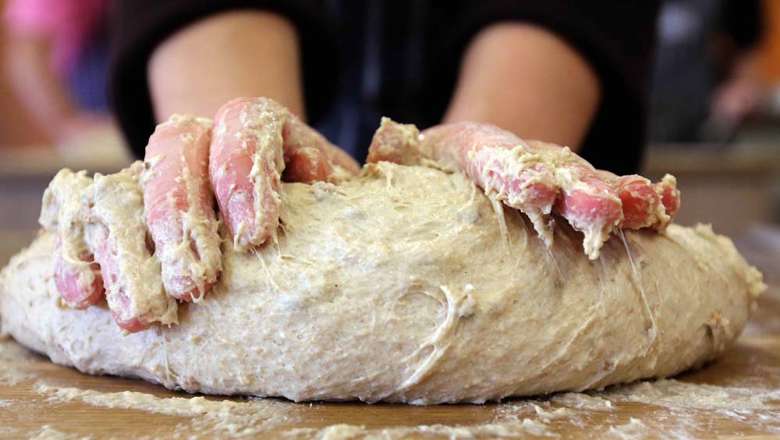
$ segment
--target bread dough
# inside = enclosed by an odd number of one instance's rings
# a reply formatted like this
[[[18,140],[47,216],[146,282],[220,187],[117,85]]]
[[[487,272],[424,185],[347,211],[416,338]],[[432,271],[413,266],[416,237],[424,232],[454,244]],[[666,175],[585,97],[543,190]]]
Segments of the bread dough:
[[[224,239],[224,272],[213,293],[200,303],[179,306],[179,324],[123,335],[104,305],[80,311],[61,307],[52,274],[53,235],[43,232],[30,247],[15,257],[0,276],[0,316],[3,330],[28,347],[83,372],[137,377],[190,392],[283,396],[293,400],[353,399],[418,403],[475,402],[566,390],[582,390],[649,377],[669,376],[712,359],[737,337],[762,286],[760,273],[746,264],[727,238],[713,234],[708,226],[689,228],[671,225],[665,234],[635,230],[609,239],[597,260],[590,262],[580,249],[581,236],[559,221],[553,248],[547,249],[524,216],[489,199],[463,176],[434,169],[381,163],[367,166],[360,177],[336,186],[326,183],[284,185],[281,224],[277,239],[255,253],[236,253]]]

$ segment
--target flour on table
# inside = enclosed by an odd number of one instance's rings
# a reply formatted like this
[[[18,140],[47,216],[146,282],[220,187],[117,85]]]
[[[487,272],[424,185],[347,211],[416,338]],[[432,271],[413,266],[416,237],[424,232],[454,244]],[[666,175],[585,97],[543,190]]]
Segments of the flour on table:
[[[646,425],[638,419],[631,417],[628,423],[611,427],[608,429],[607,433],[610,438],[615,438],[623,440],[630,440],[647,437],[649,433]]]
[[[718,434],[712,421],[726,421],[735,429],[759,433],[780,433],[780,412],[778,406],[778,391],[702,385],[672,380],[662,380],[612,388],[603,392],[568,393],[542,398],[510,401],[493,405],[493,416],[483,423],[467,425],[447,425],[441,424],[376,428],[346,424],[337,424],[320,428],[304,428],[295,426],[304,420],[312,421],[319,405],[299,404],[273,399],[216,400],[201,397],[162,397],[140,392],[105,392],[69,387],[59,387],[39,380],[32,388],[42,397],[33,410],[38,411],[43,407],[79,402],[98,408],[139,411],[184,418],[167,435],[173,438],[204,439],[217,437],[226,438],[256,437],[265,434],[291,439],[399,439],[411,437],[442,438],[514,438],[532,436],[542,438],[563,438],[574,429],[587,427],[589,433],[600,438],[636,439],[663,437],[667,438],[689,439]],[[31,437],[73,439],[80,437],[52,426],[46,426],[26,434]],[[641,403],[658,407],[635,417],[628,417],[621,411],[625,404]],[[18,409],[12,401],[0,406],[0,411]],[[21,436],[21,432],[0,429],[0,435]]]
[[[43,425],[40,429],[31,433],[28,438],[31,440],[88,440],[92,438],[91,436],[83,436],[62,432],[48,425]]]
[[[21,430],[17,428],[5,426],[0,426],[0,437],[6,438],[21,437]]]
[[[554,396],[552,401],[564,406],[593,411],[610,411],[614,409],[612,401],[598,395],[594,395],[581,393],[566,393]]]
[[[724,418],[734,425],[721,434],[729,434],[730,429],[753,430],[758,433],[780,433],[780,413],[776,390],[745,389],[694,384],[672,380],[663,380],[619,387],[604,392],[570,393],[552,396],[544,401],[538,399],[513,401],[496,405],[493,419],[487,423],[461,426],[431,425],[374,429],[352,425],[335,425],[320,429],[297,429],[288,431],[287,435],[295,438],[342,439],[360,438],[397,439],[413,436],[423,436],[453,438],[516,438],[530,435],[551,438],[564,437],[572,432],[573,427],[587,427],[589,433],[595,437],[627,439],[662,438],[693,439],[714,433],[713,416],[718,419]],[[658,407],[658,411],[643,417],[626,417],[620,414],[621,406],[629,402],[640,402]],[[594,411],[603,415],[603,423],[593,423]],[[685,402],[685,395],[691,396],[691,402]],[[734,398],[729,406],[727,395]],[[717,409],[714,414],[709,409]]]
[[[780,410],[780,389],[771,390],[730,386],[718,386],[683,382],[676,380],[660,380],[653,382],[642,382],[635,384],[616,388],[603,394],[609,399],[619,402],[637,402],[672,408],[720,411],[737,411],[758,410],[772,408]]]
[[[58,404],[77,401],[85,403],[96,407],[133,410],[165,415],[191,418],[187,428],[196,432],[235,437],[249,436],[268,431],[283,425],[294,425],[297,421],[296,414],[304,408],[269,399],[254,399],[241,401],[227,400],[210,400],[203,397],[158,397],[150,394],[130,391],[111,393],[107,393],[70,387],[57,387],[40,382],[35,385],[35,391],[46,398],[48,404]]]
[[[329,426],[321,429],[304,428],[300,429],[294,429],[284,433],[284,438],[297,439],[340,440],[362,439],[377,440],[391,440],[422,437],[427,438],[447,438],[451,439],[464,438],[521,438],[530,435],[541,437],[559,437],[559,435],[548,430],[545,424],[529,419],[525,419],[518,424],[484,424],[464,426],[432,425],[424,425],[408,427],[396,427],[376,429],[368,428],[363,426],[343,424]]]
[[[25,371],[23,369],[16,366],[4,365],[0,363],[0,380],[0,385],[9,386],[15,385],[34,379],[36,375]]]

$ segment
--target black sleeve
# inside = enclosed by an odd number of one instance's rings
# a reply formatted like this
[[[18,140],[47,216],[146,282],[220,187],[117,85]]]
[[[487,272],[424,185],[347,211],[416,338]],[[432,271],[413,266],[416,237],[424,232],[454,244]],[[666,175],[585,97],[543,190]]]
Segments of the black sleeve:
[[[596,166],[621,173],[638,171],[644,140],[646,96],[654,49],[656,20],[659,5],[657,0],[484,0],[477,2],[465,0],[457,2],[457,10],[449,27],[449,51],[445,50],[448,70],[457,72],[462,54],[470,40],[482,29],[497,22],[516,21],[528,22],[543,27],[556,34],[582,55],[599,77],[602,93],[600,107],[583,146],[582,154]]]
[[[330,98],[322,92],[330,89],[327,85],[333,83],[334,70],[328,54],[334,54],[330,24],[324,14],[320,2],[299,0],[114,0],[111,7],[112,51],[109,86],[112,106],[121,129],[135,154],[141,157],[155,124],[147,78],[147,63],[155,48],[171,34],[193,22],[217,13],[240,9],[258,9],[277,13],[289,19],[297,29],[301,46],[305,96],[310,118],[316,120]]]
[[[737,1],[728,1],[724,2],[723,10],[721,16],[722,20],[722,30],[731,37],[737,47],[741,49],[747,49],[756,45],[759,41],[762,35],[764,29],[764,25],[762,17],[762,4],[761,0],[739,0]]]

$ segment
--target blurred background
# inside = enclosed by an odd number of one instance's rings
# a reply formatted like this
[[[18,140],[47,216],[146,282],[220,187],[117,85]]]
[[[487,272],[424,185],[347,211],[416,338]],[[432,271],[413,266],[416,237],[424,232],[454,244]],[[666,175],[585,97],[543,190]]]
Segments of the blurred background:
[[[711,222],[717,232],[731,235],[753,262],[765,267],[778,264],[780,248],[780,0],[665,0],[658,18],[658,51],[650,93],[649,144],[645,158],[644,174],[656,180],[666,172],[676,175],[684,196],[678,223]],[[66,0],[79,6],[52,11],[25,0],[0,0],[3,13],[0,37],[0,151],[0,266],[35,233],[41,193],[54,173],[63,166],[102,172],[114,172],[132,161],[107,111],[106,80],[109,31],[106,26],[107,0]]]
[[[644,174],[655,179],[667,172],[676,175],[682,194],[682,206],[676,222],[683,224],[711,223],[716,232],[731,236],[750,261],[764,269],[766,275],[776,281],[780,269],[780,0],[665,0],[657,22],[657,49],[653,79],[650,88],[650,112],[648,124],[648,148],[644,165]]]

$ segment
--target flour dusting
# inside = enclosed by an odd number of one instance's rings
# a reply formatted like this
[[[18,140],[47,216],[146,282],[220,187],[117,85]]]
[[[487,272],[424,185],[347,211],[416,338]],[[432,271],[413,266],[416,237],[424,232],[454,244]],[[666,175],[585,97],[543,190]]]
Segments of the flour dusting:
[[[555,396],[552,400],[561,405],[583,410],[598,411],[610,411],[614,409],[613,402],[597,394],[571,393],[566,393]]]
[[[740,411],[770,409],[780,410],[780,390],[768,390],[764,388],[749,388],[688,383],[670,379],[651,382],[642,382],[627,386],[616,388],[604,394],[609,400],[620,401],[637,402],[673,408],[707,410],[715,410]]]
[[[637,439],[658,437],[684,439],[738,432],[780,434],[780,390],[773,390],[693,384],[674,380],[660,380],[611,388],[605,391],[584,393],[567,393],[534,399],[513,400],[483,407],[491,413],[484,422],[463,425],[433,424],[410,426],[371,427],[339,423],[323,427],[306,427],[301,423],[314,421],[321,405],[299,404],[274,399],[214,400],[200,396],[190,397],[162,397],[140,392],[105,392],[69,387],[60,387],[40,381],[33,384],[33,390],[42,397],[36,406],[80,402],[99,408],[140,411],[185,418],[168,432],[171,438],[236,438],[272,435],[290,439],[399,439],[411,437],[438,438],[565,438],[575,429],[585,429],[597,438]],[[81,437],[45,426],[26,435],[31,438],[77,439]],[[0,400],[0,411],[17,409],[13,400]],[[638,404],[650,405],[639,414],[636,410],[624,411]],[[6,428],[0,433],[11,436],[23,434]]]
[[[29,439],[32,440],[83,440],[92,439],[92,436],[81,436],[62,432],[48,425],[43,425],[40,429],[30,434]]]
[[[4,365],[0,364],[4,369],[0,371],[0,385],[9,386],[16,385],[33,379],[36,377],[33,374],[25,372],[17,367],[10,365]]]
[[[107,393],[70,387],[57,387],[40,382],[35,385],[35,391],[46,397],[47,403],[56,404],[78,401],[97,407],[135,410],[165,415],[191,418],[186,430],[206,436],[211,435],[229,436],[234,438],[254,435],[272,430],[282,425],[294,425],[299,419],[294,413],[303,409],[302,405],[295,405],[271,399],[253,399],[240,401],[232,400],[210,400],[203,397],[158,397],[150,394],[128,391],[113,393]]]
[[[631,417],[628,423],[612,427],[610,427],[607,433],[611,438],[615,438],[625,440],[647,437],[648,429],[646,425],[638,419]]]
[[[422,425],[410,427],[396,427],[372,429],[357,425],[339,424],[326,427],[321,429],[307,428],[294,429],[284,433],[285,438],[292,439],[345,440],[357,439],[380,440],[391,440],[411,438],[447,438],[451,439],[468,438],[521,438],[530,435],[540,437],[559,437],[559,435],[548,431],[545,424],[528,419],[516,424],[496,424],[492,423],[466,426],[432,425]]]
[[[5,438],[12,438],[12,436],[16,436],[19,437],[20,435],[20,430],[16,428],[8,427],[4,426],[0,426],[0,437]]]

